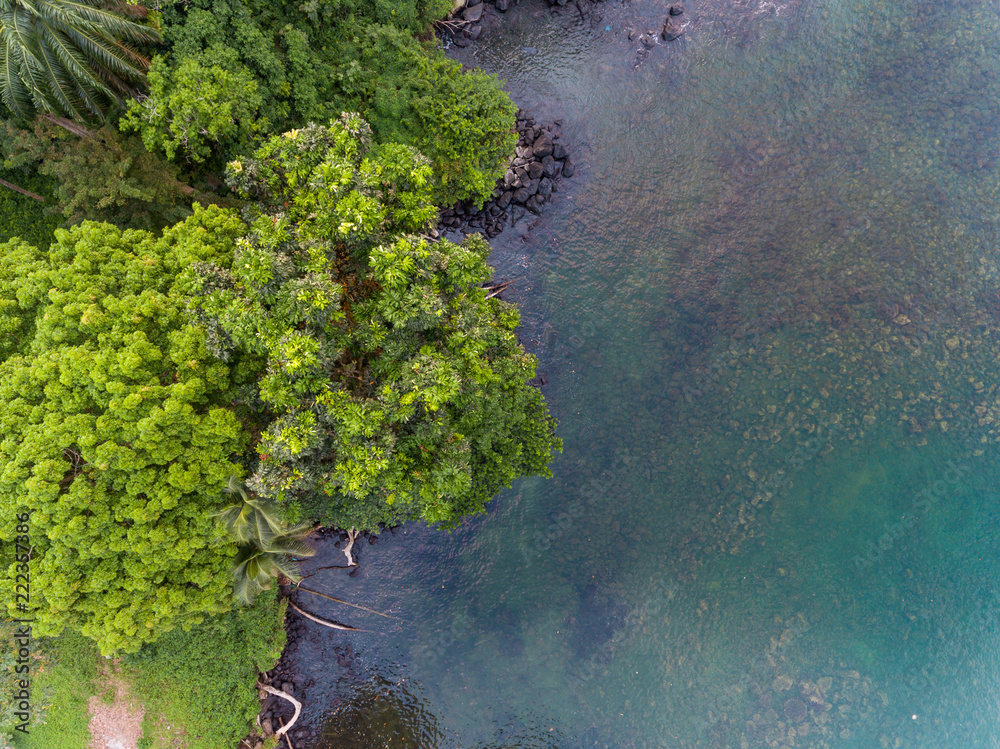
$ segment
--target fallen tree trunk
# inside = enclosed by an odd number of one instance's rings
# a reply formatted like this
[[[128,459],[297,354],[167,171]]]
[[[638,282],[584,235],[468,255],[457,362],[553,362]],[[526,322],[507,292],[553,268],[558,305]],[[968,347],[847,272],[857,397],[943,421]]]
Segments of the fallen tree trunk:
[[[304,617],[322,625],[335,629],[345,631],[354,631],[361,632],[366,631],[360,629],[345,625],[338,624],[321,618],[302,610],[289,600],[289,606],[294,610]]]
[[[44,197],[13,184],[0,178],[0,184],[12,190],[41,202],[44,202]]]
[[[351,552],[356,539],[360,533],[355,529],[347,530],[348,536],[348,542],[343,551],[348,561],[348,566],[356,566],[357,564],[353,559]]]
[[[398,618],[360,605],[359,605],[348,602],[314,590],[305,587],[300,584],[295,586],[297,590],[305,591],[317,596],[323,597],[329,600],[356,608],[387,618]]]

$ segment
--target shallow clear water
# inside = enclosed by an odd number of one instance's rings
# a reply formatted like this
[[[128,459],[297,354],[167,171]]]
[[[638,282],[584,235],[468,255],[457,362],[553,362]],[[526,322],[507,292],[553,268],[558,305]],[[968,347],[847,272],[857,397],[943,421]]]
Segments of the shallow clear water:
[[[638,56],[628,28],[659,28],[666,3],[605,3],[602,20],[522,6],[462,59],[502,75],[516,99],[542,120],[560,118],[579,169],[523,242],[517,230],[494,241],[498,277],[514,279],[525,345],[538,354],[565,447],[550,480],[523,480],[494,503],[489,514],[448,535],[413,526],[361,549],[359,576],[322,570],[306,584],[399,617],[391,621],[309,597],[311,610],[372,630],[346,640],[312,630],[296,656],[315,681],[306,718],[327,732],[325,747],[1000,747],[1000,465],[997,446],[1000,408],[1000,12],[995,2],[890,0],[701,2],[684,15],[691,24],[682,40]],[[342,554],[328,543],[307,569],[342,563]]]

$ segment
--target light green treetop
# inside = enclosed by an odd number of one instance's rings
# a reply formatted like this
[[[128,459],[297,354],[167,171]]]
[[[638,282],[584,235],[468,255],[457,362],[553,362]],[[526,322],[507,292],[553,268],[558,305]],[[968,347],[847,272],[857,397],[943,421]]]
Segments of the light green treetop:
[[[96,640],[103,652],[133,651],[177,625],[186,627],[232,607],[231,570],[235,545],[225,538],[213,516],[228,476],[241,470],[233,461],[248,441],[230,405],[234,383],[228,366],[209,356],[202,331],[189,323],[185,311],[194,263],[228,263],[242,223],[229,212],[195,207],[194,216],[159,236],[88,221],[58,235],[47,255],[15,241],[0,247],[0,278],[9,279],[0,288],[5,325],[0,380],[0,509],[5,517],[31,512],[32,598],[39,634],[54,634],[69,626]],[[0,533],[8,539],[14,534],[8,523]]]

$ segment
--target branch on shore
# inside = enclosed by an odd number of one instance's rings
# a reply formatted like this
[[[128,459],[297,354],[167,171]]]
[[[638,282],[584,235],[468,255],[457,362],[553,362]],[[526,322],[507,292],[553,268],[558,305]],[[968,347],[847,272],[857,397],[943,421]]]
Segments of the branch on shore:
[[[451,32],[462,30],[465,26],[470,25],[467,21],[456,19],[442,19],[434,22],[434,26],[440,28],[444,28]]]
[[[343,551],[347,558],[349,567],[358,565],[353,559],[351,552],[356,539],[360,533],[355,529],[347,530],[348,538],[348,542]]]
[[[492,298],[500,294],[512,284],[512,281],[508,281],[492,286],[487,286],[485,287],[489,292],[485,298],[486,299]]]
[[[290,734],[286,733],[285,732],[284,736],[289,748],[290,749],[294,749],[290,738]],[[281,730],[283,732],[287,731],[281,718],[279,717],[278,719]]]
[[[279,737],[287,732],[295,724],[299,717],[302,708],[302,704],[292,696],[283,691],[262,683],[259,680],[257,686],[269,693],[284,699],[293,704],[294,708],[294,714],[288,725],[281,726],[279,730],[275,732],[275,736]]]
[[[367,631],[329,621],[308,613],[289,601],[288,606],[304,617],[317,623],[337,630],[361,632]]]
[[[305,587],[298,583],[295,587],[296,589],[305,591],[317,596],[323,597],[329,600],[346,605],[387,618],[393,619],[397,619],[399,618],[366,607],[348,602],[314,590]]]

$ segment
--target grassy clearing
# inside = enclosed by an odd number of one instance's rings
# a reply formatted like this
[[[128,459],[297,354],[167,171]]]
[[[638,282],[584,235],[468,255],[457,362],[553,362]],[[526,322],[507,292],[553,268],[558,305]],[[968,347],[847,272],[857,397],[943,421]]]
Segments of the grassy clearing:
[[[143,735],[151,749],[218,749],[237,745],[250,729],[259,708],[255,684],[258,674],[273,667],[285,645],[283,622],[284,606],[272,592],[260,595],[254,605],[213,619],[187,632],[175,630],[134,656],[123,659],[122,672],[147,709]]]
[[[146,709],[139,749],[217,749],[235,746],[250,730],[259,707],[255,682],[259,673],[272,668],[286,644],[283,620],[285,605],[271,592],[260,595],[253,606],[215,618],[187,632],[176,630],[134,655],[121,658],[116,672]],[[110,703],[115,693],[105,680],[110,662],[102,658],[91,641],[75,633],[40,641],[40,656],[33,668],[33,705],[46,722],[13,737],[13,749],[86,749],[90,740],[88,701],[93,694]]]
[[[90,736],[89,732],[88,699],[94,694],[103,659],[89,640],[77,634],[67,634],[62,637],[41,641],[42,658],[33,675],[33,705],[44,710],[44,724],[32,727],[28,735],[15,734],[13,746],[19,749],[86,749]]]

